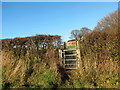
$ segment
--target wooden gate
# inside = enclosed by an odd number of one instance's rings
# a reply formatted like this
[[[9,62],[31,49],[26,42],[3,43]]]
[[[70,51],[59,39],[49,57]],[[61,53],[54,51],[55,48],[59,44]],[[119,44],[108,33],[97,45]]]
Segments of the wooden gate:
[[[67,69],[77,69],[79,65],[79,61],[78,57],[77,50],[63,50],[63,54],[64,58],[63,56],[64,67]]]
[[[75,41],[73,42],[74,41],[66,43],[65,47],[67,48],[63,50],[62,51],[62,57],[65,70],[66,69],[78,69],[80,65],[81,56],[80,55],[80,50],[79,41]]]

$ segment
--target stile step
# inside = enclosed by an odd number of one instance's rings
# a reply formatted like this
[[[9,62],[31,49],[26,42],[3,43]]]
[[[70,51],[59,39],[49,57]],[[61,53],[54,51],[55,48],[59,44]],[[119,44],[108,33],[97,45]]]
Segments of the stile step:
[[[78,54],[70,54],[68,55],[64,55],[67,56],[76,56]]]
[[[73,49],[74,50],[62,50],[65,51],[77,51]]]
[[[65,68],[68,69],[78,69],[76,68]]]
[[[77,59],[65,59],[65,61],[77,61]]]
[[[78,65],[76,64],[64,64],[67,65]]]

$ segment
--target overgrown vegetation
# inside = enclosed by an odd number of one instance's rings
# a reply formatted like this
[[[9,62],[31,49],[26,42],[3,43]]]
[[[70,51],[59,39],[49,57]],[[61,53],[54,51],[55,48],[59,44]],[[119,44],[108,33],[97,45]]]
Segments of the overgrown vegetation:
[[[42,35],[38,35],[33,37],[21,38],[10,39],[2,40],[2,62],[3,62],[2,66],[3,70],[2,69],[3,75],[3,88],[22,88],[20,87],[29,88],[120,88],[119,79],[119,66],[120,62],[119,53],[119,36],[120,36],[118,32],[120,28],[119,29],[120,26],[118,26],[120,18],[118,16],[118,11],[115,11],[107,16],[101,20],[92,32],[86,33],[77,36],[77,38],[81,38],[81,35],[84,37],[82,41],[80,46],[81,50],[82,64],[82,68],[75,70],[65,70],[62,65],[61,60],[58,55],[58,48],[60,48],[61,44],[60,36]]]
[[[119,22],[120,18],[118,15],[119,11],[118,10],[110,14],[102,19],[101,20],[92,32],[88,33],[89,32],[78,35],[78,39],[82,41],[80,47],[81,49],[82,65],[82,69],[81,69],[77,71],[73,71],[70,76],[71,77],[71,81],[67,84],[72,87],[95,88],[120,88],[119,79],[119,66],[120,62],[119,53],[119,37],[120,35],[118,31],[120,30]],[[82,35],[83,39],[84,40],[81,40],[81,38]],[[74,74],[77,73],[76,75]],[[71,82],[71,84],[69,83]],[[75,85],[77,86],[74,86]]]
[[[60,44],[60,36],[42,35],[36,35],[38,36],[24,38],[6,39],[2,41],[2,46],[3,44],[2,51],[2,57],[3,65],[2,63],[3,71],[3,84],[6,88],[6,84],[8,86],[17,88],[18,87],[32,87],[30,86],[37,87],[56,87],[57,83],[60,84],[56,81],[59,80],[60,80],[58,76],[59,76],[58,69],[56,68],[59,68],[57,64],[60,64],[60,62],[58,59],[58,48]]]

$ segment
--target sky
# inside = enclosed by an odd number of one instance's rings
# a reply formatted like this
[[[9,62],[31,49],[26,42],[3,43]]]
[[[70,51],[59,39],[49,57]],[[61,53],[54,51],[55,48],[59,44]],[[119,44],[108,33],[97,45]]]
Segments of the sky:
[[[60,35],[61,35],[64,42],[70,39],[70,33],[71,31],[76,29],[80,30],[82,27],[86,27],[92,30],[93,30],[97,23],[99,21],[110,13],[118,9],[118,3],[116,2],[3,2],[2,5],[2,39],[8,38],[25,37],[40,34]]]

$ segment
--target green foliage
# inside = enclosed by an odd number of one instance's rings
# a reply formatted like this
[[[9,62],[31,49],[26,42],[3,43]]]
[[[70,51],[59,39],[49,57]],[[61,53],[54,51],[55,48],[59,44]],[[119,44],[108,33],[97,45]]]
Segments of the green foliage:
[[[67,46],[66,49],[69,50],[73,50],[71,49],[75,50],[76,48],[76,46]]]
[[[56,81],[56,74],[58,73],[53,73],[55,72],[51,71],[45,67],[43,67],[41,71],[39,73],[35,72],[33,72],[31,76],[28,80],[29,83],[33,85],[38,85],[42,87],[40,88],[47,88],[50,87],[48,88],[52,87],[51,88],[55,85]],[[43,65],[42,64],[42,66],[43,66]],[[39,67],[38,66],[38,68],[39,68]]]
[[[38,63],[43,60],[37,56],[33,58],[35,59],[33,61],[34,65],[36,63]]]

